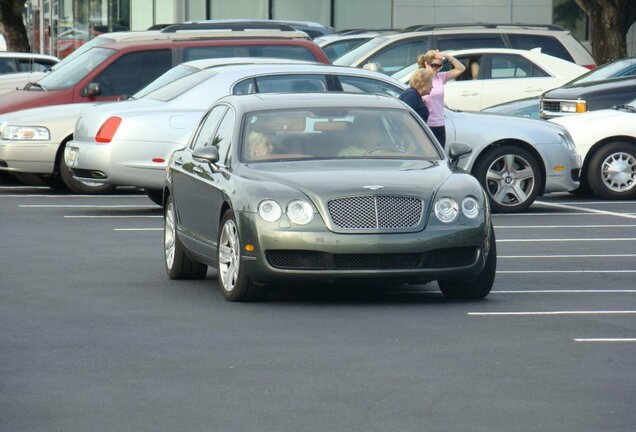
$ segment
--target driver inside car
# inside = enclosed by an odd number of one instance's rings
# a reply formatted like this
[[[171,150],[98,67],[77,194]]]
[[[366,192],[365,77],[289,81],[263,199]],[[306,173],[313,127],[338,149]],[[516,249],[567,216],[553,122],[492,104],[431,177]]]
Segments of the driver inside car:
[[[387,134],[380,132],[380,126],[378,121],[366,116],[355,120],[353,127],[353,144],[344,148],[338,152],[338,156],[345,157],[351,157],[369,155],[382,149],[386,150],[387,144],[383,138]]]

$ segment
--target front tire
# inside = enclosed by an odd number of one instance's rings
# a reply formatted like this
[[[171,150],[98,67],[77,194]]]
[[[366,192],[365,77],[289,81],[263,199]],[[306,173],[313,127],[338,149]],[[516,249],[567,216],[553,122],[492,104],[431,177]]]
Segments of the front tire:
[[[218,285],[223,295],[227,300],[240,302],[255,301],[261,299],[263,295],[263,287],[254,283],[245,272],[241,262],[241,242],[234,212],[229,209],[224,215],[221,221],[218,239],[218,253],[217,257],[218,267]]]
[[[149,199],[159,206],[163,206],[163,192],[162,190],[150,189],[145,189],[145,192]]]
[[[625,199],[631,199],[636,197],[636,145],[626,142],[617,141],[605,145],[598,150],[591,158],[587,172],[587,179],[590,186],[594,193],[599,197],[612,200]]]
[[[473,173],[487,193],[493,212],[502,213],[520,212],[526,210],[537,199],[542,182],[542,175],[537,158],[527,151],[517,146],[511,145],[503,145],[487,152],[475,165]]]
[[[465,279],[448,279],[438,280],[438,284],[443,295],[448,299],[461,300],[481,299],[487,296],[490,292],[494,283],[496,272],[497,256],[496,243],[494,230],[491,226],[490,239],[490,246],[485,265],[481,273],[474,277]]]
[[[207,265],[198,262],[189,257],[186,253],[179,239],[176,227],[176,212],[171,196],[167,201],[164,213],[164,260],[166,271],[170,279],[204,279],[207,273]]]

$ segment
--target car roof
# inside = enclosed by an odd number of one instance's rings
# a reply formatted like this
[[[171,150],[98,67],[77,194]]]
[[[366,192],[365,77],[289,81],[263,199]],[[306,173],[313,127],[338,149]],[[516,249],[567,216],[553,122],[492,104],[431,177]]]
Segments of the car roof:
[[[503,26],[491,27],[485,27],[477,25],[473,26],[465,26],[457,27],[443,27],[427,30],[414,31],[382,35],[376,38],[386,39],[387,42],[392,41],[419,37],[431,35],[466,34],[495,34],[509,33],[532,34],[555,34],[564,33],[568,34],[571,32],[563,29],[559,30],[552,30],[542,27],[533,28],[513,26],[507,27]]]
[[[267,34],[263,34],[259,32],[249,32],[250,36],[234,37],[227,37],[229,32],[223,32],[224,34],[217,37],[195,37],[187,39],[171,40],[155,40],[131,41],[100,45],[93,48],[104,48],[118,50],[138,48],[140,49],[156,49],[176,47],[193,46],[230,45],[245,45],[249,44],[260,45],[300,45],[305,46],[308,44],[315,45],[318,50],[320,48],[303,34],[305,33],[295,32],[285,32],[288,33],[295,33],[303,35],[297,38],[278,38],[274,35]]]
[[[227,96],[220,99],[216,103],[226,102],[236,107],[242,113],[253,111],[304,108],[338,107],[355,108],[394,109],[405,110],[409,109],[398,99],[388,96],[353,93],[279,93],[267,94],[263,93],[237,96]]]
[[[171,32],[165,32],[158,30],[132,31],[104,33],[97,36],[95,38],[108,39],[115,43],[130,41],[165,40],[174,40],[198,38],[214,38],[218,37],[235,38],[245,37],[245,33],[249,33],[250,37],[255,37],[266,35],[275,35],[276,37],[303,38],[307,38],[306,33],[298,31],[262,30],[233,31],[220,29],[204,29],[182,30]]]
[[[49,60],[55,62],[59,62],[59,59],[56,57],[48,55],[34,53],[14,52],[6,52],[2,51],[4,52],[0,52],[0,57],[5,58],[17,58],[36,59]]]
[[[227,57],[225,58],[215,58],[194,60],[180,64],[183,65],[190,66],[201,70],[209,68],[230,65],[240,65],[263,64],[320,64],[316,62],[280,58],[258,57]]]

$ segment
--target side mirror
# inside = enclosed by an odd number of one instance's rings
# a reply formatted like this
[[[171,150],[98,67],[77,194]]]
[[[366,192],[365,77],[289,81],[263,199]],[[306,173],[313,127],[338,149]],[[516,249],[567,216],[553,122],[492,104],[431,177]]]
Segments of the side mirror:
[[[88,86],[83,89],[81,93],[81,96],[89,97],[93,97],[100,96],[102,92],[101,91],[101,85],[98,83],[93,82],[88,84]]]
[[[472,153],[472,147],[466,143],[460,142],[452,142],[449,147],[449,155],[452,163],[455,167],[459,160],[463,157],[471,153]]]
[[[193,159],[197,160],[197,161],[211,164],[215,164],[219,161],[219,157],[218,148],[215,146],[204,146],[206,147],[201,147],[194,150],[192,154]]]

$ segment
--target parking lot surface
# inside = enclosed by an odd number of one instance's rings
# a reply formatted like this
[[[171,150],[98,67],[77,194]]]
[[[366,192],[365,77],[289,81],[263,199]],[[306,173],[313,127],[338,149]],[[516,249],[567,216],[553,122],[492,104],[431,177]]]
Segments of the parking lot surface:
[[[170,281],[163,266],[163,211],[140,193],[126,189],[105,197],[55,194],[50,189],[0,185],[0,430],[8,431],[429,431],[634,431],[636,414],[636,201],[602,201],[561,194],[540,198],[526,214],[494,215],[498,250],[498,270],[494,290],[485,300],[462,302],[445,301],[434,282],[424,285],[368,286],[289,286],[277,288],[266,302],[241,304],[226,302],[216,288],[216,276],[212,268],[204,281]]]

